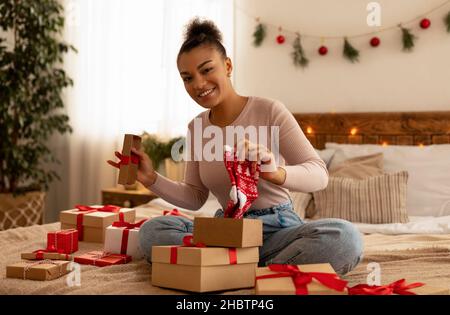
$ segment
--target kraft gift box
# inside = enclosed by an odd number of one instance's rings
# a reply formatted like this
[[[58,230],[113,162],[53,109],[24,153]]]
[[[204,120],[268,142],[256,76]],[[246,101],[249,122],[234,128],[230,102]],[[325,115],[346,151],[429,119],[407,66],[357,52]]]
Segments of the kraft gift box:
[[[60,277],[70,272],[68,268],[69,261],[63,261],[57,260],[49,261],[43,260],[36,262],[24,261],[13,264],[7,266],[6,275],[7,278],[14,278],[35,280],[39,280],[43,281],[48,280],[52,280]]]
[[[323,264],[309,264],[287,267],[292,269],[296,269],[304,273],[315,273],[328,274],[329,277],[337,278],[340,283],[342,290],[337,290],[326,286],[320,282],[313,275],[311,281],[305,285],[306,290],[297,287],[294,280],[295,275],[293,270],[291,277],[289,271],[274,271],[269,269],[269,267],[260,267],[256,269],[256,280],[255,293],[258,295],[294,295],[298,294],[319,295],[344,295],[348,294],[346,287],[347,282],[339,279],[336,273],[330,264],[325,263]],[[280,265],[284,269],[287,265]]]
[[[27,253],[21,253],[21,258],[27,260],[68,260],[66,261],[72,260],[72,255],[62,253],[52,252],[48,252],[40,250],[36,251]]]
[[[195,243],[201,242],[208,246],[233,247],[241,248],[248,247],[255,247],[262,246],[263,240],[262,221],[257,219],[243,219],[195,217],[194,222],[194,228],[193,235]]]
[[[103,243],[104,241],[106,227],[110,226],[113,222],[121,220],[121,219],[126,222],[134,223],[135,219],[135,209],[126,208],[122,208],[114,206],[94,206],[90,207],[84,206],[79,206],[79,208],[63,211],[60,213],[61,229],[75,229],[78,231],[79,241]],[[88,211],[82,211],[79,209],[86,210]],[[93,210],[87,210],[89,209],[95,209]]]
[[[194,292],[209,292],[243,288],[249,288],[254,286],[255,276],[255,271],[259,257],[258,248],[235,248],[201,247],[165,246],[152,246],[152,272],[151,279],[152,285],[168,288]]]
[[[119,161],[120,167],[119,174],[118,183],[124,185],[130,185],[134,184],[137,178],[137,175],[139,163],[139,157],[131,153],[131,148],[140,149],[141,145],[141,137],[135,135],[129,134],[125,134],[122,151],[122,158],[120,162]]]

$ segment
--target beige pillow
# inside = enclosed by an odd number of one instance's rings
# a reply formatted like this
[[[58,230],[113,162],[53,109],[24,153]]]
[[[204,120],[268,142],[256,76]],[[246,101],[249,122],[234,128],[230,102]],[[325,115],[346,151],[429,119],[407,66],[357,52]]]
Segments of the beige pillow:
[[[336,166],[329,169],[329,177],[347,177],[357,179],[363,179],[374,176],[379,176],[383,174],[383,153],[377,153],[370,155],[352,158],[345,161],[341,163]],[[316,214],[316,209],[314,197],[307,206],[305,210],[305,217],[309,218],[313,218]]]
[[[339,218],[354,222],[375,224],[392,223],[405,223],[409,222],[406,207],[406,203],[408,171],[403,171],[395,173],[366,178],[361,180],[345,177],[330,177],[327,188],[321,191],[313,193],[316,207],[316,214],[313,218]]]
[[[312,199],[312,195],[311,193],[307,193],[290,191],[289,193],[291,197],[294,211],[298,214],[301,219],[305,219],[305,210],[308,205]]]

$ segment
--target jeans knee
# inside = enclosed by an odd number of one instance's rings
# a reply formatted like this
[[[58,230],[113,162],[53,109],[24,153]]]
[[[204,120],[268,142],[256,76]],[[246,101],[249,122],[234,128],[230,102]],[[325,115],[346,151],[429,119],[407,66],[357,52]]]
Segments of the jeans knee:
[[[348,221],[340,219],[335,219],[333,223],[334,227],[339,230],[339,236],[335,243],[338,248],[341,263],[336,271],[337,273],[342,275],[347,273],[353,269],[362,260],[363,254],[363,240],[361,234],[354,224]]]
[[[139,234],[139,244],[142,252],[147,260],[150,260],[152,246],[167,245],[179,245],[183,236],[187,233],[192,233],[193,223],[187,219],[179,217],[169,216],[160,216],[147,221],[140,227]]]

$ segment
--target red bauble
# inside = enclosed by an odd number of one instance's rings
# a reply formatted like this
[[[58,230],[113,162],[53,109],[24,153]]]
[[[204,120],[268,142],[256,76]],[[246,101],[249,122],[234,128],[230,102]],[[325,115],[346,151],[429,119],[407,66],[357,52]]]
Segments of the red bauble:
[[[431,23],[431,21],[429,19],[425,18],[423,19],[422,19],[420,23],[420,27],[423,29],[426,29],[430,27]]]
[[[276,40],[278,44],[283,44],[285,41],[285,37],[282,35],[278,35],[280,36],[277,36]]]
[[[328,51],[328,48],[326,46],[322,46],[318,49],[318,53],[321,55],[326,55]]]
[[[380,42],[380,39],[377,37],[373,37],[370,41],[370,45],[373,47],[375,47],[379,46]]]

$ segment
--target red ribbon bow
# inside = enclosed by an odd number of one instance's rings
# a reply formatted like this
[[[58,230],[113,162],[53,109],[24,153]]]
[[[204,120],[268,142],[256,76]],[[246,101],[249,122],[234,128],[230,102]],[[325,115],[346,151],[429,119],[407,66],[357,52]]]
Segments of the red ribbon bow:
[[[102,207],[92,207],[84,205],[76,205],[75,208],[79,210],[78,211],[82,212],[77,215],[77,225],[76,229],[78,230],[78,237],[79,241],[82,241],[84,237],[83,232],[83,218],[84,214],[100,211],[103,212],[119,213],[119,219],[120,221],[124,221],[124,214],[120,211],[121,207],[112,205],[105,205]]]
[[[168,211],[170,210],[164,210],[163,213],[164,217],[166,215],[181,216],[187,218],[191,220],[192,219],[188,216],[182,213],[177,209],[175,207],[175,209]]]
[[[360,284],[350,288],[348,290],[349,295],[390,295],[394,294],[405,295],[414,295],[416,294],[408,290],[422,286],[425,284],[419,282],[413,283],[406,285],[405,279],[401,279],[399,280],[387,285],[381,286],[364,284]]]
[[[132,152],[131,151],[131,156],[126,155],[122,155],[120,158],[119,165],[126,165],[130,164],[130,160],[132,164],[134,164],[138,165],[139,163],[139,156]]]
[[[58,249],[57,251],[56,247],[52,246],[50,246],[45,249],[40,249],[32,252],[36,254],[36,256],[35,256],[37,260],[43,260],[44,258],[44,253],[53,253],[64,254],[64,250],[62,249]],[[68,260],[69,255],[67,254],[65,254],[66,260]]]
[[[346,288],[347,282],[341,279],[335,274],[330,273],[314,272],[303,272],[299,270],[298,266],[292,265],[273,264],[268,266],[270,270],[279,273],[265,275],[256,277],[256,280],[261,279],[275,278],[286,277],[291,277],[294,283],[296,290],[296,295],[308,295],[308,290],[307,285],[312,282],[313,279],[315,279],[323,285],[329,288],[333,289],[337,291],[342,291]]]
[[[124,220],[113,222],[112,226],[117,227],[122,227],[125,229],[122,231],[121,250],[121,254],[126,254],[128,246],[129,231],[132,229],[141,227],[142,224],[148,220],[144,219],[136,223],[131,223],[123,221]]]

